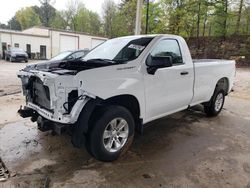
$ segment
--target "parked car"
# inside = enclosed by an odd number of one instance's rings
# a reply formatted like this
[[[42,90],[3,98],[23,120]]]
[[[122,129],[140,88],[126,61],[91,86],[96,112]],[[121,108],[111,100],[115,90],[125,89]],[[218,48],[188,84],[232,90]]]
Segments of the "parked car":
[[[66,51],[62,52],[57,55],[53,57],[49,60],[45,62],[41,62],[28,65],[26,68],[26,70],[35,69],[39,70],[46,69],[50,69],[54,67],[56,67],[60,64],[65,61],[75,61],[80,59],[86,55],[89,51],[90,50],[85,49],[84,50],[70,51]]]
[[[9,60],[10,62],[19,61],[19,62],[23,61],[28,62],[28,54],[23,50],[19,48],[11,48],[8,50],[6,50],[5,55],[5,60],[7,61]]]
[[[226,94],[230,92],[233,85],[235,73],[235,60],[192,60],[187,44],[182,37],[173,35],[143,35],[141,36],[129,36],[108,40],[91,51],[83,58],[75,61],[62,61],[55,67],[44,70],[20,70],[18,76],[22,81],[24,94],[27,100],[26,106],[18,111],[22,117],[31,117],[33,121],[37,121],[38,127],[41,131],[53,130],[60,134],[63,129],[68,128],[72,130],[72,143],[79,148],[85,143],[87,149],[95,158],[104,161],[111,161],[115,160],[128,149],[134,138],[135,130],[142,131],[144,124],[198,104],[203,104],[205,113],[209,116],[217,116],[222,110]]]

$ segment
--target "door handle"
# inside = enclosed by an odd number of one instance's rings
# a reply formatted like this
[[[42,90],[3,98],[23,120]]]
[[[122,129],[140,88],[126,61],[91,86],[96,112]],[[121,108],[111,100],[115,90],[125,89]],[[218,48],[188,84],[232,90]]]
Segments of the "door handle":
[[[186,75],[190,73],[186,71],[185,71],[184,71],[179,74],[184,75]]]

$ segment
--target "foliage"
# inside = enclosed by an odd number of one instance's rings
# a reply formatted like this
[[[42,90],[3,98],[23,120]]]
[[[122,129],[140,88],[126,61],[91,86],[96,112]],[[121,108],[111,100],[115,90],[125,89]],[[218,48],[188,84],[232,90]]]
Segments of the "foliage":
[[[226,37],[232,35],[250,35],[250,8],[247,0],[149,0],[149,8],[148,33],[168,33],[181,35],[185,37],[196,37],[199,44],[198,38],[206,36],[217,36]],[[104,35],[111,38],[119,36],[130,35],[134,34],[137,0],[122,0],[118,5],[112,0],[105,0],[102,7],[102,18],[97,13],[87,9],[83,3],[79,0],[70,0],[65,10],[60,11],[56,10],[53,6],[52,0],[39,0],[40,6],[27,7],[19,10],[13,18],[8,23],[8,25],[0,24],[0,28],[9,28],[19,30],[36,25],[40,25],[62,29],[70,29],[74,31],[79,31],[97,35]],[[145,33],[147,8],[145,0],[142,13],[142,34]]]
[[[37,26],[41,25],[41,20],[40,22],[39,16],[34,10],[32,7],[25,7],[27,8],[23,8],[18,11],[17,10],[16,17],[17,21],[20,23],[22,29],[25,29],[33,26]]]
[[[22,30],[21,25],[17,19],[16,16],[12,17],[8,22],[8,28],[10,29],[17,30],[21,30],[21,28]]]

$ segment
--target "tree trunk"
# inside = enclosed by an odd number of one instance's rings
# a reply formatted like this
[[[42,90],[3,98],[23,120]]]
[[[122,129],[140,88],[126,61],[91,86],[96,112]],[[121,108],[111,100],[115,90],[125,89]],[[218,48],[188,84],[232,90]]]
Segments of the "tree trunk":
[[[207,16],[208,6],[206,5],[205,13],[204,18],[203,28],[203,32],[202,36],[204,37],[205,36],[206,28]]]
[[[228,0],[224,0],[224,15],[223,30],[223,39],[225,40],[227,32],[227,25],[228,11]]]
[[[235,34],[239,34],[240,23],[241,19],[241,15],[243,6],[243,1],[245,0],[240,0],[240,2],[238,14],[236,25],[235,32]]]
[[[201,1],[199,1],[198,4],[198,8],[197,23],[197,29],[196,27],[197,30],[196,35],[197,49],[201,48],[200,47],[199,41],[200,29],[200,13],[201,5]]]

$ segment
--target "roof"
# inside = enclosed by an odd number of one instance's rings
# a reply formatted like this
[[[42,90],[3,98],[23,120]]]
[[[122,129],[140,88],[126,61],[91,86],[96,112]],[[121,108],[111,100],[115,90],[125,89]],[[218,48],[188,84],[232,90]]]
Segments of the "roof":
[[[22,31],[15,30],[5,29],[0,29],[0,33],[13,34],[21,35],[28,36],[40,37],[49,38],[49,35],[41,35],[35,34],[25,33]]]
[[[92,35],[89,33],[77,31],[68,30],[60,29],[53,28],[49,27],[39,26],[33,26],[33,27],[25,29],[24,31],[27,30],[34,28],[43,29],[52,31],[56,31],[61,32],[75,34],[86,35],[98,38],[107,40],[108,39],[102,36]]]
[[[33,29],[31,28],[43,29],[49,31],[56,31],[66,33],[76,34],[83,35],[91,36],[93,38],[101,39],[106,40],[108,39],[102,36],[90,35],[92,34],[82,32],[74,31],[65,30],[61,29],[57,29],[48,27],[38,26],[33,26],[35,27],[28,28],[22,31],[7,29],[1,29],[0,27],[0,33],[15,34],[28,36],[43,37],[49,38],[49,33],[43,34],[36,34],[28,32],[26,31]]]

